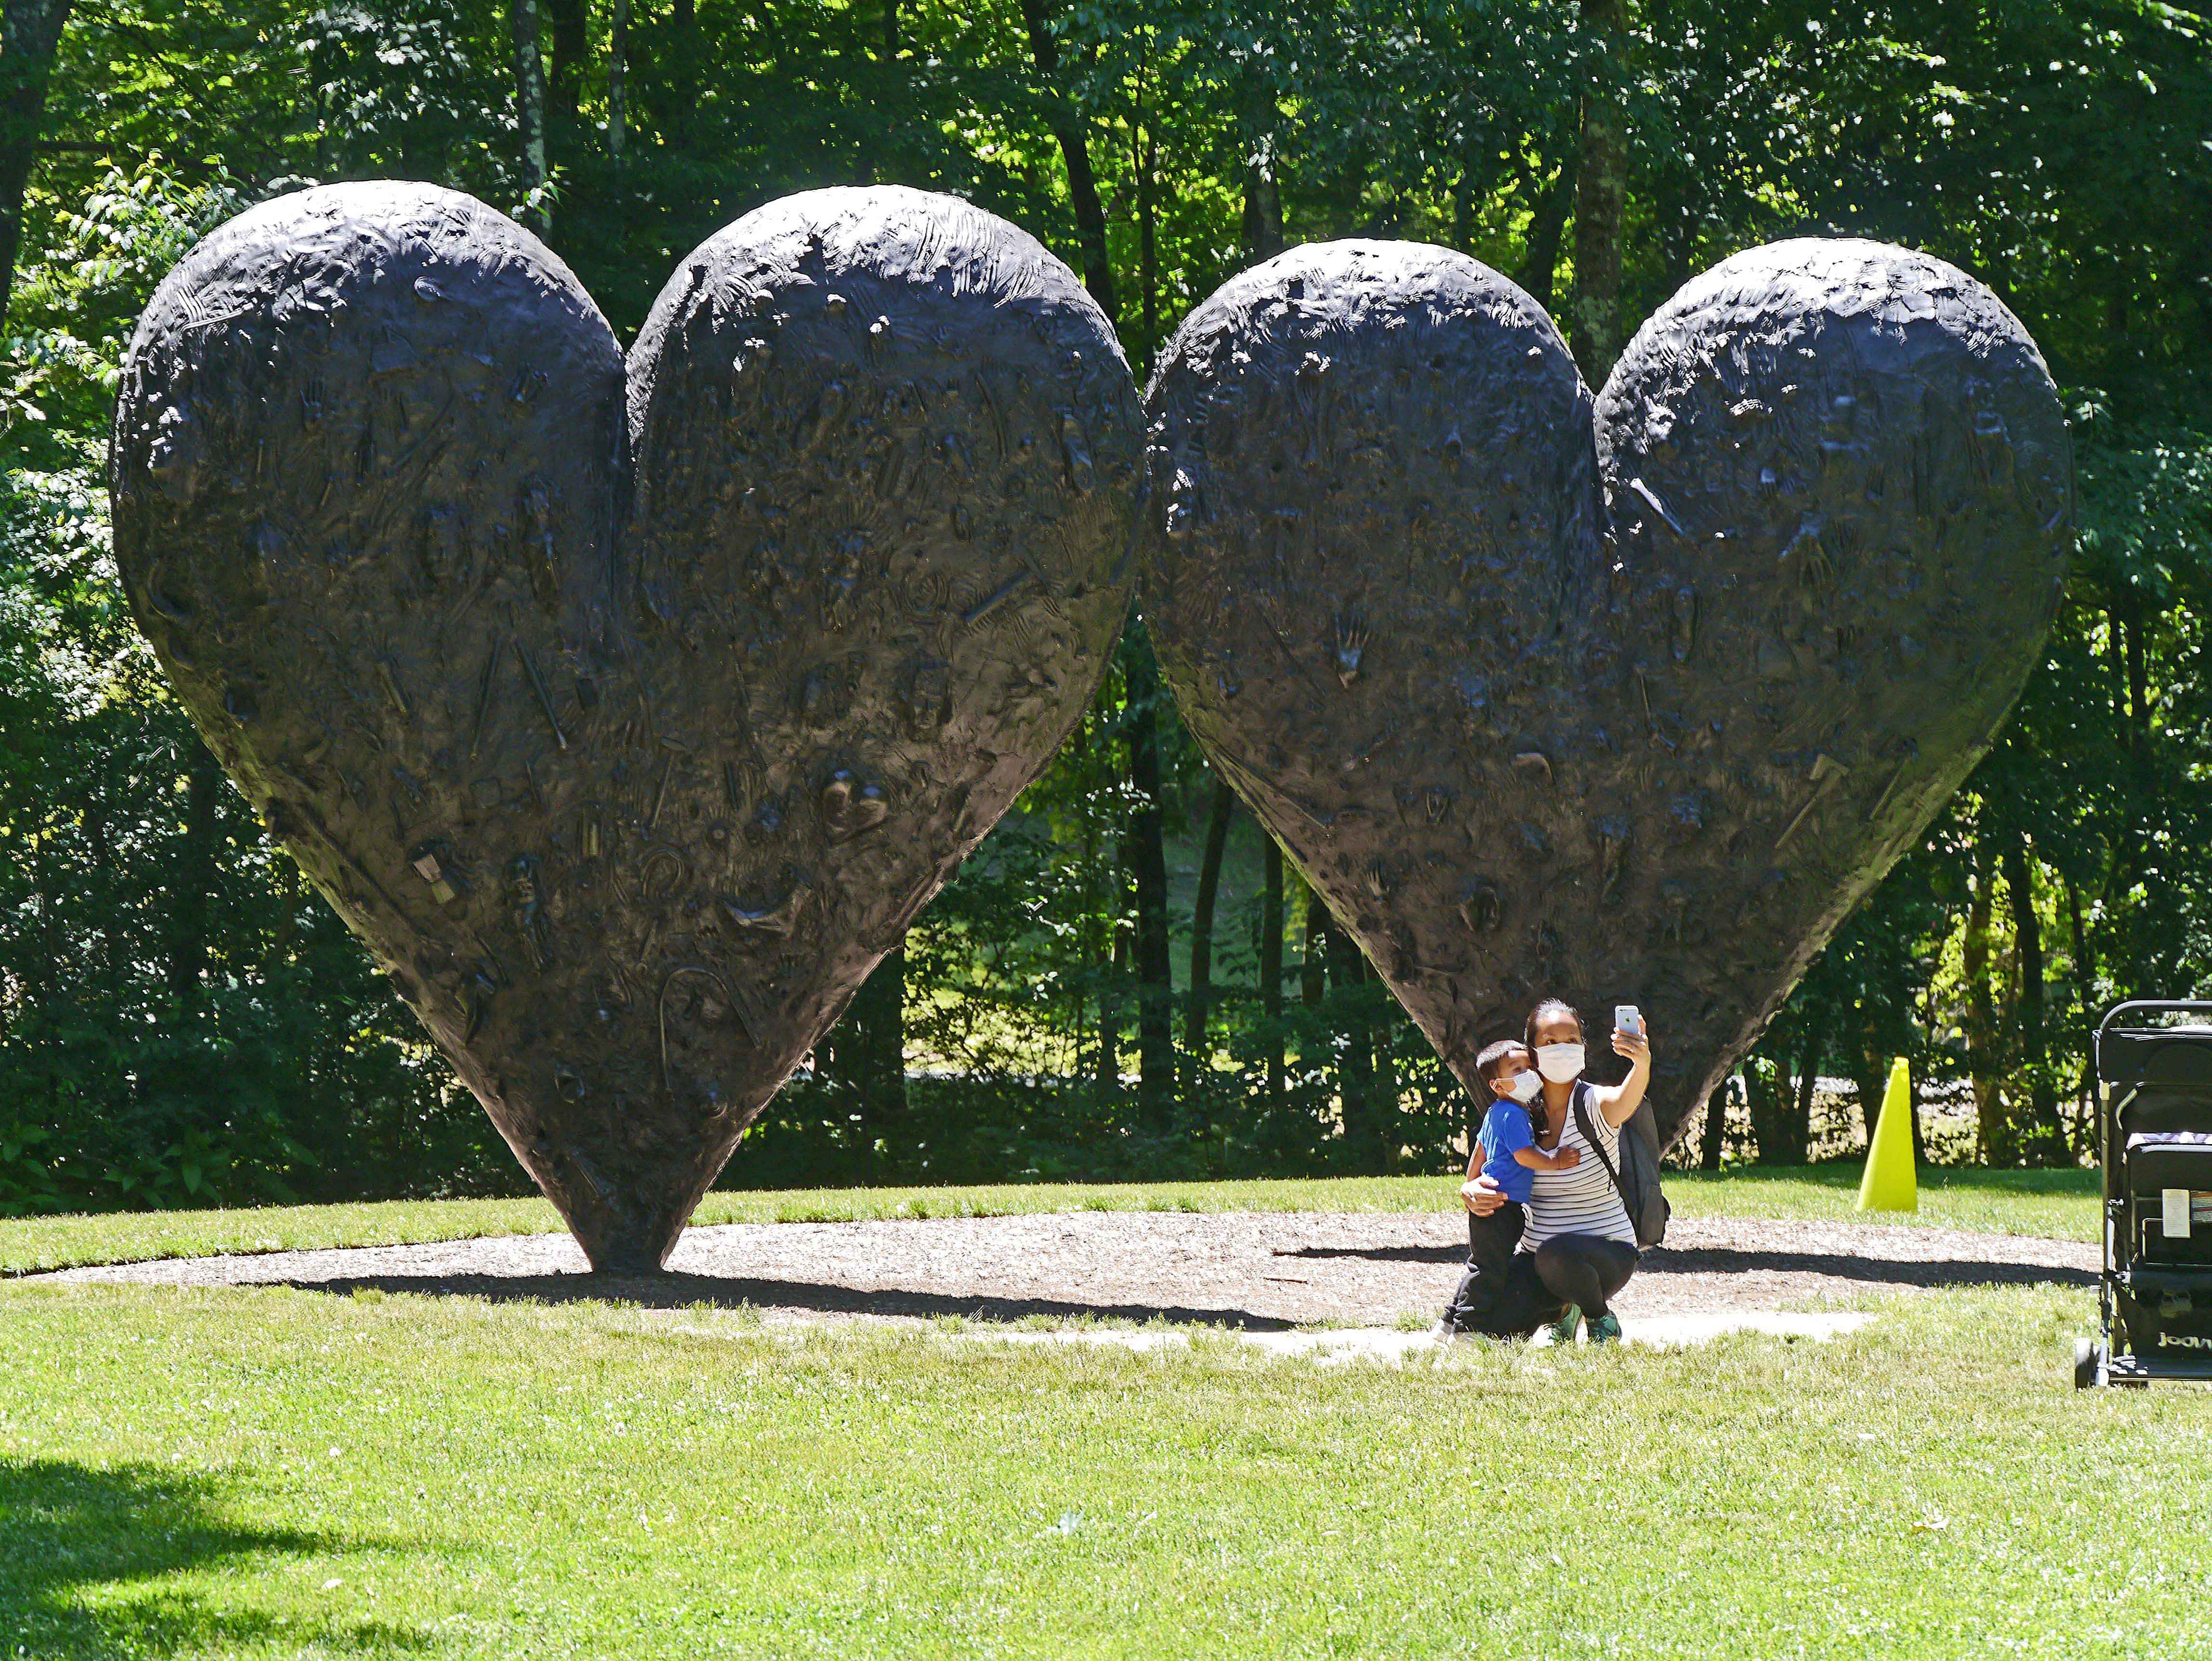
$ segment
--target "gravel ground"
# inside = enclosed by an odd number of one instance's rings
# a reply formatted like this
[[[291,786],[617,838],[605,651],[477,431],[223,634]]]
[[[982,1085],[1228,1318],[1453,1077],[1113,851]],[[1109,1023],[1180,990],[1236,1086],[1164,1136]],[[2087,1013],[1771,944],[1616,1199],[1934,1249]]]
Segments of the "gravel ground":
[[[1326,1322],[1377,1327],[1407,1311],[1433,1314],[1455,1287],[1465,1251],[1464,1221],[1452,1215],[1411,1214],[1197,1214],[1103,1213],[841,1223],[734,1225],[691,1229],[662,1277],[595,1277],[567,1235],[185,1259],[70,1270],[31,1279],[195,1285],[277,1284],[338,1293],[362,1289],[519,1299],[620,1299],[659,1308],[743,1304],[791,1316],[968,1317],[1004,1321],[1035,1315],[1200,1323],[1266,1331]],[[1917,1227],[1709,1219],[1674,1222],[1667,1247],[1650,1252],[1617,1306],[1628,1319],[1778,1308],[1872,1288],[1926,1288],[1991,1283],[2093,1285],[2097,1254],[2087,1244]]]

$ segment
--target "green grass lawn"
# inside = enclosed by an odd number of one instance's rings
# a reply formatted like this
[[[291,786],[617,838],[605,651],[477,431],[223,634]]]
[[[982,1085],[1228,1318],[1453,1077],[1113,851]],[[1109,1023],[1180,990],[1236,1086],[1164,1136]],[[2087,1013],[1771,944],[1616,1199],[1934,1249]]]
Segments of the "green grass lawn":
[[[204,1212],[123,1213],[0,1220],[0,1275],[75,1266],[220,1253],[386,1244],[558,1232],[561,1222],[548,1203],[535,1198],[274,1208]],[[700,1224],[1025,1214],[1088,1209],[1394,1211],[1447,1209],[1455,1204],[1456,1177],[1423,1177],[1141,1184],[1033,1184],[951,1188],[714,1192],[694,1218]],[[1923,1171],[1919,1212],[1863,1218],[1852,1210],[1859,1178],[1856,1164],[1797,1169],[1757,1167],[1721,1175],[1669,1172],[1666,1184],[1678,1215],[1872,1220],[2094,1239],[2097,1181],[2094,1171]]]
[[[1228,1337],[1199,1335],[1188,1353],[1000,1344],[937,1331],[836,1327],[799,1335],[728,1314],[239,1290],[0,1286],[0,1627],[9,1653],[49,1657],[1346,1656],[2068,1657],[2212,1653],[2212,1397],[2183,1389],[2076,1394],[2066,1349],[2091,1315],[2086,1293],[2017,1288],[1873,1300],[1874,1324],[1829,1344],[1737,1336],[1686,1353],[1462,1346],[1450,1358],[1400,1367],[1272,1360]]]

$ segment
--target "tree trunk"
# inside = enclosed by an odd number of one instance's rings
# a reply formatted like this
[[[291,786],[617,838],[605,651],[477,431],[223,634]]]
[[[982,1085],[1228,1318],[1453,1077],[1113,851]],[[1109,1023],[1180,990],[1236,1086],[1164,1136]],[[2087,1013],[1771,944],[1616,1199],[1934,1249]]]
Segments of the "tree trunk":
[[[112,792],[106,779],[96,772],[89,781],[82,810],[90,841],[92,891],[99,897],[100,1000],[111,1020],[120,1016],[125,979],[124,970],[125,947],[119,876],[111,832]]]
[[[1156,209],[1155,205],[1157,144],[1143,119],[1142,83],[1140,76],[1137,125],[1132,134],[1139,232],[1139,273],[1142,343],[1137,377],[1140,387],[1148,377],[1158,350],[1159,334]]]
[[[0,325],[4,322],[21,251],[23,205],[37,157],[55,53],[71,8],[71,0],[7,0],[0,14]]]
[[[1747,1106],[1753,1147],[1751,1157],[1761,1165],[1781,1163],[1775,1149],[1777,1123],[1782,1115],[1774,1104],[1776,1096],[1788,1094],[1787,1063],[1768,1060],[1759,1054],[1746,1057],[1742,1069],[1747,1088]]]
[[[2144,617],[2139,592],[2131,587],[2124,590],[2121,610],[2128,694],[2128,712],[2130,743],[2138,755],[2148,755],[2149,742],[2149,717]]]
[[[1695,236],[1698,222],[1694,210],[1680,194],[1672,194],[1654,211],[1662,226],[1659,234],[1667,292],[1679,292],[1692,275],[1692,262],[1695,251]]]
[[[1325,905],[1313,889],[1300,878],[1299,887],[1302,897],[1304,942],[1300,970],[1302,1004],[1310,1009],[1319,1006],[1326,995],[1325,964],[1332,924]]]
[[[1380,1008],[1368,1021],[1369,1040],[1373,1060],[1372,1133],[1377,1163],[1376,1169],[1382,1174],[1393,1174],[1398,1168],[1402,1140],[1401,1133],[1401,1104],[1398,1072],[1392,1044],[1397,1006],[1386,991],[1375,1002]],[[1361,953],[1362,981],[1370,987],[1381,984],[1381,977]]]
[[[1749,1111],[1759,1164],[1766,1165],[1794,1165],[1802,1163],[1804,1117],[1801,1116],[1797,1081],[1802,1072],[1793,1073],[1792,1048],[1788,1040],[1796,1034],[1784,1033],[1765,1050],[1769,1060],[1755,1056],[1747,1060],[1744,1069]]]
[[[1207,834],[1194,904],[1189,983],[1184,1047],[1192,1064],[1194,1085],[1202,1074],[1207,1058],[1206,1033],[1218,885],[1236,798],[1227,782],[1217,778],[1209,815]]]
[[[1968,1066],[1976,1109],[1978,1153],[1984,1165],[2009,1164],[2012,1152],[1999,1091],[1994,1013],[1990,989],[1990,873],[1978,868],[1962,942],[1961,973],[1966,985],[1967,1007],[1966,1037]]]
[[[1175,1094],[1175,1066],[1168,884],[1164,854],[1161,778],[1157,710],[1161,694],[1157,665],[1140,625],[1124,635],[1125,684],[1127,690],[1127,734],[1130,780],[1136,802],[1126,833],[1127,858],[1135,887],[1136,916],[1134,957],[1139,999],[1140,1110],[1150,1128],[1164,1133],[1172,1124]]]
[[[1120,1058],[1121,993],[1127,962],[1127,934],[1120,925],[1119,908],[1121,884],[1115,884],[1117,905],[1109,918],[1109,944],[1097,997],[1099,1027],[1096,1078],[1102,1091],[1116,1092],[1120,1086]]]
[[[1863,1128],[1867,1150],[1870,1150],[1887,1089],[1888,1069],[1877,1026],[1877,1015],[1871,1000],[1845,998],[1839,1007],[1835,1043],[1848,1066]]]
[[[2110,660],[2112,711],[2120,741],[2133,750],[2133,726],[2127,704],[2128,687],[2125,633],[2122,619],[2123,602],[2120,591],[2112,591],[2106,611],[2108,631],[2106,658]]]
[[[1107,866],[1100,843],[1097,819],[1086,814],[1082,823],[1083,860],[1080,869],[1087,878],[1103,870],[1107,874],[1099,906],[1089,921],[1103,925],[1103,933],[1085,938],[1085,949],[1094,954],[1093,1000],[1097,1017],[1097,1048],[1092,1059],[1095,1079],[1102,1092],[1118,1082],[1118,1049],[1115,995],[1124,880],[1119,867]],[[1109,786],[1117,782],[1115,746],[1095,710],[1084,717],[1081,741],[1107,776],[1101,783]],[[1083,1013],[1079,1006],[1075,1014],[1079,1032],[1082,1028]]]
[[[1273,142],[1278,114],[1272,93],[1258,74],[1247,70],[1241,85],[1240,128],[1244,153],[1243,216],[1243,237],[1247,263],[1260,263],[1283,251],[1284,239],[1279,191],[1274,171]],[[1283,987],[1285,914],[1283,858],[1279,846],[1264,827],[1261,828],[1263,869],[1258,961],[1263,1030],[1266,1106],[1270,1112],[1279,1112],[1285,1100],[1286,1078]],[[1194,958],[1194,991],[1197,988]]]
[[[696,92],[703,47],[697,28],[696,0],[672,0],[669,25],[675,41],[672,71],[667,77],[672,94],[668,127],[679,150],[689,150],[693,138],[697,101]]]
[[[626,137],[627,113],[627,56],[629,0],[611,0],[608,70],[608,115],[607,143],[610,156],[619,158],[623,153]]]
[[[2035,906],[2031,861],[2024,837],[2014,837],[2004,849],[2006,882],[2014,924],[2020,978],[2019,1024],[2021,1063],[2028,1076],[2030,1153],[2037,1163],[2058,1163],[2065,1157],[2065,1130],[2057,1113],[2055,1085],[2047,1064],[2046,983],[2039,916]]]
[[[1117,316],[1103,215],[1090,160],[1083,119],[1073,106],[1063,100],[1056,103],[1050,119],[1053,131],[1061,149],[1068,177],[1071,203],[1083,253],[1085,286],[1110,321]],[[1050,0],[1022,0],[1022,12],[1038,75],[1055,93],[1059,66],[1058,44],[1050,29]]]
[[[2065,881],[2064,891],[2068,906],[2073,952],[2075,980],[2081,989],[2085,1014],[2094,1014],[2094,985],[2096,971],[2095,951],[2086,932],[2081,891],[2070,877]]]
[[[1915,1093],[1915,1109],[1911,1120],[1916,1169],[1931,1163],[1926,1123],[1917,1110],[1917,1092]],[[1929,976],[1920,995],[1918,1030],[1924,1033],[1933,1031],[1935,1025],[1936,977]],[[1910,1053],[1910,1030],[1906,1054]]]
[[[888,63],[896,59],[902,47],[902,36],[900,0],[884,0],[882,17],[882,40],[884,60]]]
[[[1729,1104],[1735,1085],[1735,1079],[1733,1074],[1716,1088],[1708,1099],[1700,1141],[1699,1169],[1711,1174],[1721,1171]]]
[[[550,48],[546,98],[551,125],[564,131],[574,128],[580,118],[583,72],[589,49],[586,0],[539,0],[549,27]]]
[[[1575,258],[1576,295],[1570,349],[1592,387],[1601,386],[1619,355],[1622,340],[1620,308],[1621,250],[1626,166],[1620,104],[1613,84],[1620,72],[1615,61],[1626,46],[1623,0],[1581,0],[1582,25],[1609,61],[1596,71],[1600,81],[1583,95],[1582,116],[1583,139],[1576,207]]]
[[[1796,1105],[1784,1128],[1785,1161],[1795,1165],[1809,1161],[1813,1136],[1812,1121],[1816,1098],[1820,1066],[1825,1054],[1823,1012],[1808,1011],[1799,1061]]]
[[[2100,1017],[2096,989],[2097,968],[2094,948],[2085,927],[2081,894],[2076,884],[2069,877],[2064,889],[2070,926],[2073,958],[2073,977],[2077,988],[2082,1022],[2085,1029],[2094,1029]],[[2093,1068],[2088,1060],[2085,1031],[2077,1053],[2081,1056],[2079,1092],[2086,1103],[2091,1087]],[[2086,1113],[2080,1122],[2086,1129],[2094,1129],[2094,1120]]]
[[[1548,311],[1552,308],[1558,261],[1568,210],[1572,201],[1579,170],[1579,150],[1567,156],[1549,186],[1536,198],[1523,261],[1514,280]]]
[[[904,963],[902,947],[888,953],[856,992],[839,1019],[815,1050],[817,1074],[851,1135],[855,1151],[856,1175],[882,1179],[899,1135],[907,1105],[904,1059]]]
[[[1283,251],[1284,237],[1279,187],[1275,173],[1274,136],[1279,118],[1273,94],[1258,74],[1247,70],[1241,83],[1240,137],[1243,149],[1243,240],[1248,263],[1260,263]]]
[[[209,955],[210,916],[216,882],[217,810],[223,781],[220,765],[210,751],[194,739],[188,765],[185,818],[175,857],[167,862],[169,873],[167,993],[170,1009],[181,1027],[198,1013]]]
[[[1375,1170],[1376,1132],[1372,1051],[1363,1006],[1364,958],[1347,934],[1330,922],[1322,936],[1328,983],[1341,1043],[1338,1057],[1338,1086],[1343,1138],[1354,1170],[1364,1174]]]
[[[1258,960],[1263,1017],[1267,1101],[1270,1110],[1279,1110],[1285,1102],[1285,1080],[1283,988],[1284,873],[1280,848],[1263,825],[1263,877]]]
[[[908,1104],[905,1061],[905,961],[902,946],[888,952],[856,994],[851,1014],[860,1015],[863,1069],[859,1080],[860,1104],[869,1147],[868,1163],[880,1173],[885,1157],[874,1150],[879,1142],[888,1149],[897,1147]]]
[[[518,99],[518,121],[526,193],[542,189],[547,179],[546,120],[546,84],[541,50],[538,0],[511,0],[511,20]],[[548,216],[540,206],[526,212],[524,218],[542,234],[548,228]]]

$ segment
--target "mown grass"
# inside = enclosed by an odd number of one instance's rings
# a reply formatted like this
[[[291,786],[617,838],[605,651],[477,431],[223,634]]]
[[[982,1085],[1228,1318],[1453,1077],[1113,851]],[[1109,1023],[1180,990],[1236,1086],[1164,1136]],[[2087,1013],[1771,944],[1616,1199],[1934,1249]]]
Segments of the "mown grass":
[[[2212,1401],[2184,1390],[2076,1394],[2064,1352],[2091,1312],[2084,1293],[2036,1287],[1889,1299],[1873,1326],[1828,1345],[1738,1336],[1694,1351],[1547,1351],[1478,1345],[1404,1368],[1271,1360],[1226,1336],[1143,1356],[1097,1345],[1003,1345],[927,1330],[787,1329],[722,1315],[259,1291],[17,1285],[0,1288],[0,1631],[36,1656],[1221,1656],[2089,1657],[2212,1652]]]
[[[535,1198],[374,1203],[207,1211],[95,1214],[0,1220],[0,1276],[91,1264],[217,1254],[406,1244],[559,1232],[562,1224],[549,1203]],[[1110,1184],[1018,1184],[966,1187],[714,1192],[695,1216],[697,1224],[995,1215],[1087,1210],[1402,1212],[1452,1208],[1458,1178],[1430,1177]],[[1859,1179],[1856,1165],[1795,1169],[1754,1167],[1718,1176],[1670,1172],[1666,1183],[1678,1215],[1875,1220],[2085,1239],[2094,1238],[2096,1177],[2093,1171],[1923,1171],[1920,1211],[1863,1219],[1851,1209]]]

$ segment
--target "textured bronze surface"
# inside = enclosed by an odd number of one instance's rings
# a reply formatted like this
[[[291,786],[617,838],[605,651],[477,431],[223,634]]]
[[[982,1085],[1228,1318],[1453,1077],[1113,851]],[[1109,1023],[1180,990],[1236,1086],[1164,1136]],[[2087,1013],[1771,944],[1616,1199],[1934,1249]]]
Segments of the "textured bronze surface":
[[[1127,604],[1141,465],[1137,398],[1109,326],[1066,269],[1023,232],[951,198],[896,189],[827,191],[784,199],[732,225],[681,262],[625,363],[605,321],[564,265],[523,228],[467,197],[417,184],[356,184],[268,202],[212,234],[159,289],[132,342],[118,398],[112,462],[118,555],[133,608],[204,735],[306,873],[372,950],[599,1267],[657,1268],[738,1136],[921,908],[1053,754],[1103,676]]]
[[[2071,453],[2054,388],[2031,339],[1986,288],[1935,259],[1866,241],[1803,240],[1749,251],[1691,283],[1638,332],[1595,405],[1548,318],[1506,278],[1451,251],[1407,243],[1341,243],[1296,249],[1232,280],[1185,321],[1148,392],[1153,492],[1143,603],[1164,671],[1198,740],[1284,844],[1463,1081],[1482,1043],[1517,1031],[1532,999],[1564,995],[1604,1019],[1616,1001],[1643,1006],[1656,1038],[1654,1107],[1668,1139],[1738,1061],[1833,928],[1917,837],[1987,746],[2039,654],[2071,550]]]

